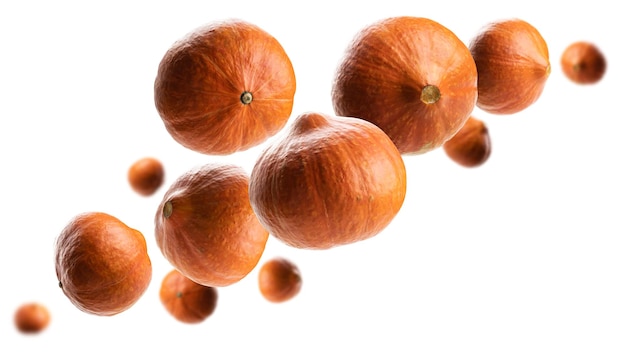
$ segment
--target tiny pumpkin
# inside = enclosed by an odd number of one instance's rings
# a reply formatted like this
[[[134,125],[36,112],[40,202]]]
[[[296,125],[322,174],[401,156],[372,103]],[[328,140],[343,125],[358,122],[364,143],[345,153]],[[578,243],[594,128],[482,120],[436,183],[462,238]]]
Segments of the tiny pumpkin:
[[[39,333],[46,329],[49,325],[51,318],[50,312],[47,306],[39,302],[28,302],[20,305],[16,310],[14,316],[14,323],[18,331],[25,334],[34,334]]]
[[[335,113],[340,116],[358,117],[374,123],[389,135],[402,154],[422,154],[438,148],[461,128],[475,107],[477,96],[477,72],[475,63],[466,45],[448,28],[428,18],[402,16],[383,19],[360,30],[347,49],[338,67],[332,89],[332,101]]]
[[[290,58],[276,38],[258,26],[238,18],[213,22],[196,28],[171,46],[160,61],[154,85],[154,99],[156,108],[168,132],[177,142],[190,149],[203,154],[225,155],[248,149],[263,142],[283,128],[291,114],[296,86],[295,74]]]
[[[165,170],[161,161],[153,157],[144,157],[135,161],[129,168],[127,174],[127,178],[130,186],[137,194],[148,197],[154,194],[163,184],[165,177]]]
[[[208,163],[191,169],[179,176],[164,194],[155,215],[155,234],[157,245],[166,259],[185,276],[195,282],[205,286],[216,287],[227,286],[239,281],[255,268],[264,250],[269,236],[268,232],[260,223],[251,206],[249,198],[249,176],[243,168],[237,165],[222,163]]]
[[[599,82],[603,77],[605,73],[607,65],[606,59],[604,54],[596,44],[586,41],[578,41],[570,44],[563,52],[561,58],[561,67],[564,74],[571,81],[578,84],[593,84]]]
[[[177,320],[184,323],[193,324],[202,322],[214,313],[217,306],[218,296],[218,292],[217,288],[200,285],[181,274],[178,270],[173,269],[164,276],[159,291],[159,298],[166,311]]]
[[[258,273],[258,285],[261,295],[267,300],[274,303],[281,303],[292,299],[301,292],[302,284],[302,276],[300,270],[296,264],[292,261],[283,257],[275,257],[264,262]]]
[[[403,204],[406,192],[406,172],[404,162],[400,152],[385,132],[372,123],[359,118],[337,116],[315,112],[307,112],[298,116],[284,135],[265,148],[253,166],[250,178],[250,201],[259,220],[272,235],[286,244],[297,248],[310,249],[326,249],[367,239],[381,232],[395,217]]]
[[[451,139],[444,143],[443,147],[445,152],[450,159],[462,166],[470,168],[481,166],[487,161],[491,154],[491,138],[485,122],[471,115],[465,124]]]

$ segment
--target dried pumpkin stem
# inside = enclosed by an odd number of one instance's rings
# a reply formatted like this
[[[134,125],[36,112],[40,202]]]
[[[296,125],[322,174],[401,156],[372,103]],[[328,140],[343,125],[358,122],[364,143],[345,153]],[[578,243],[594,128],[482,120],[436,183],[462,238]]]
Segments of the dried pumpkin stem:
[[[162,211],[163,215],[165,218],[169,218],[171,215],[173,211],[173,206],[171,202],[172,201],[167,201],[164,205]]]
[[[437,86],[431,85],[426,85],[422,90],[420,98],[422,102],[426,103],[427,104],[431,104],[435,103],[439,100],[441,96],[440,91]]]
[[[241,94],[240,99],[240,101],[245,105],[249,104],[252,102],[253,98],[252,93],[247,91],[245,91]]]

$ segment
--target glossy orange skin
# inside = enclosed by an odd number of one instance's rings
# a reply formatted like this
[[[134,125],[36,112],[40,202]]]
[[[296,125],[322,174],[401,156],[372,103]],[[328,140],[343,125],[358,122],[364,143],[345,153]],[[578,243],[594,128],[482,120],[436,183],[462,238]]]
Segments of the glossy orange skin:
[[[163,278],[159,292],[159,296],[160,300],[167,312],[180,322],[194,324],[202,322],[210,316],[216,309],[218,297],[218,292],[216,288],[201,285],[187,278],[174,268]]]
[[[164,181],[165,175],[164,167],[160,160],[152,157],[144,157],[134,162],[129,168],[127,175],[128,182],[133,190],[137,193],[143,196],[151,196],[161,187]]]
[[[472,116],[471,115],[465,125],[451,139],[444,143],[443,148],[448,157],[460,165],[466,167],[471,168],[480,166],[487,161],[491,154],[491,138],[488,130],[484,122]]]
[[[111,316],[122,312],[134,305],[145,292],[152,278],[152,266],[147,250],[146,241],[142,233],[128,226],[114,216],[100,212],[85,212],[74,217],[61,232],[56,241],[55,248],[55,264],[59,285],[64,293],[75,306],[86,313],[102,316]]]
[[[484,111],[494,114],[512,114],[522,111],[538,100],[542,93],[551,72],[547,43],[538,30],[534,26],[523,20],[514,18],[495,21],[481,28],[469,44],[469,48],[475,61],[478,72],[478,97],[477,106]]]
[[[307,112],[297,117],[286,134],[266,148],[254,165],[250,179],[250,201],[260,221],[273,236],[290,246],[306,249],[326,249],[367,239],[381,232],[394,218],[403,204],[406,192],[406,171],[402,156],[390,138],[374,124],[360,118],[342,117],[313,112]]]
[[[388,18],[369,25],[360,31],[349,46],[338,68],[332,90],[332,100],[335,113],[340,116],[358,117],[374,123],[389,135],[402,154],[422,154],[438,148],[461,128],[475,107],[477,96],[477,73],[475,64],[467,47],[452,31],[435,21],[425,18],[405,16]],[[426,103],[421,100],[422,89],[428,85],[435,85],[442,95],[436,103]]]
[[[296,264],[289,260],[281,257],[276,257],[265,262],[260,269],[258,275],[258,284],[261,295],[270,302],[279,303],[285,302],[292,299],[301,291],[302,285],[302,277],[299,269]]]
[[[22,304],[18,307],[14,315],[14,323],[18,331],[27,334],[32,334],[39,333],[48,327],[51,317],[49,310],[45,305],[37,302],[30,302]]]
[[[250,148],[263,142],[283,128],[291,114],[296,87],[295,73],[290,59],[277,39],[257,26],[241,20],[232,19],[212,23],[196,28],[178,41],[166,52],[159,65],[154,85],[155,106],[167,130],[175,140],[187,148],[204,154],[225,155]],[[249,104],[242,101],[242,95],[247,92],[252,94],[252,100]]]
[[[269,235],[257,218],[251,206],[248,191],[249,176],[244,169],[236,165],[217,163],[208,163],[183,173],[167,190],[157,210],[155,217],[155,235],[157,244],[165,258],[181,273],[195,282],[205,286],[215,287],[228,286],[244,278],[257,264],[265,248]]]
[[[594,84],[600,81],[603,77],[605,73],[607,65],[606,59],[602,51],[593,43],[583,41],[579,41],[570,44],[563,52],[561,58],[561,67],[565,76],[573,82],[579,84]]]

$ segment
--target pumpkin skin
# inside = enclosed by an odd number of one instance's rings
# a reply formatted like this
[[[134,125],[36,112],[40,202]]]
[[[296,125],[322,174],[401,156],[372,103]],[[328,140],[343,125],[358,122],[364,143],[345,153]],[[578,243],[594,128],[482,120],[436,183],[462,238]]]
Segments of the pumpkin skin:
[[[217,287],[228,286],[244,278],[257,264],[265,248],[269,235],[257,218],[250,204],[248,189],[249,177],[244,169],[235,165],[219,163],[209,163],[190,170],[178,177],[165,193],[155,215],[155,235],[157,244],[165,258],[179,271],[191,280],[204,286]]]
[[[469,47],[476,64],[478,72],[478,95],[477,106],[484,111],[493,114],[512,114],[522,111],[538,100],[542,93],[551,71],[548,48],[544,39],[538,30],[527,22],[517,18],[494,21],[481,28],[471,41]]]
[[[164,167],[160,160],[153,157],[144,157],[134,162],[129,168],[127,175],[128,182],[133,190],[140,195],[147,197],[153,195],[163,184],[165,177],[165,172]]]
[[[491,154],[491,138],[487,127],[483,121],[471,115],[463,127],[450,139],[444,143],[443,147],[445,152],[450,159],[462,166],[469,168],[477,167],[482,165],[487,161]]]
[[[276,257],[266,261],[259,270],[258,277],[258,284],[261,295],[267,300],[274,303],[281,303],[293,299],[301,291],[302,285],[302,277],[299,268],[292,261],[282,257]]]
[[[563,52],[561,58],[561,67],[564,74],[568,79],[575,83],[584,85],[597,83],[603,78],[607,66],[606,59],[602,51],[594,43],[583,41],[579,41],[570,44]]]
[[[51,317],[49,310],[46,306],[38,302],[29,302],[20,305],[16,310],[14,316],[14,323],[18,331],[25,334],[34,334],[39,333],[46,329],[50,323]]]
[[[142,233],[128,226],[114,216],[101,212],[85,212],[74,217],[61,232],[56,241],[55,248],[55,268],[61,290],[77,308],[87,313],[102,316],[113,316],[126,310],[136,303],[145,292],[152,278],[152,266],[147,250],[146,241]]]
[[[379,233],[393,220],[403,204],[406,192],[406,172],[403,159],[397,148],[387,135],[375,125],[359,118],[341,117],[315,112],[307,112],[297,117],[286,134],[265,148],[253,166],[250,179],[250,201],[260,221],[273,236],[290,246],[305,249],[326,249],[367,239]]]
[[[251,148],[263,142],[284,127],[291,114],[296,87],[295,73],[290,59],[277,39],[255,25],[236,18],[207,24],[195,29],[173,44],[163,57],[159,65],[154,85],[155,106],[168,132],[177,142],[190,149],[203,154],[224,155]]]
[[[216,288],[201,285],[189,279],[183,275],[177,270],[173,269],[163,278],[159,292],[159,297],[162,304],[168,313],[180,322],[191,324],[201,323],[209,317],[216,309],[218,297],[218,292]]]
[[[439,23],[426,18],[403,16],[383,19],[364,28],[355,36],[338,67],[332,90],[332,101],[336,115],[362,118],[375,124],[389,135],[402,154],[422,154],[438,148],[461,128],[475,107],[477,96],[477,73],[474,61],[466,45],[451,31]]]

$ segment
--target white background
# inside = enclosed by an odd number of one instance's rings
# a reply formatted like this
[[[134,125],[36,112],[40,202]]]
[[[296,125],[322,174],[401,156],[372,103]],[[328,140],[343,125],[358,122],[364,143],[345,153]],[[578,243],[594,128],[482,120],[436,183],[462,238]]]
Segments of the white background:
[[[0,268],[0,354],[41,354],[50,351],[68,354],[109,354],[113,353],[300,354],[621,354],[626,353],[626,257],[624,141],[624,23],[618,1],[572,1],[549,8],[547,2],[424,1],[292,2],[290,6],[271,1],[176,1],[140,2],[106,1],[97,6],[92,2],[44,1],[1,2],[0,9],[0,182],[2,186]],[[440,150],[406,158],[408,189],[404,208],[386,230],[370,240],[325,251],[295,250],[270,238],[262,261],[280,254],[298,263],[305,281],[300,295],[285,304],[271,304],[259,296],[256,269],[240,283],[219,290],[218,308],[207,321],[193,326],[177,322],[164,310],[157,296],[162,277],[171,269],[154,243],[153,218],[162,194],[173,180],[191,167],[215,160],[239,164],[249,171],[263,146],[224,157],[203,156],[180,147],[166,132],[153,104],[153,83],[160,58],[174,41],[204,22],[236,17],[255,23],[278,38],[292,60],[298,82],[292,117],[306,111],[332,112],[330,93],[333,74],[346,46],[359,29],[377,20],[398,14],[432,18],[455,32],[466,44],[486,22],[515,16],[534,24],[548,43],[553,70],[540,100],[527,110],[511,116],[492,116],[477,110],[474,114],[489,126],[494,151],[486,164],[471,170],[455,164]],[[95,210],[110,213],[145,234],[153,266],[153,280],[145,294],[132,309],[110,318],[80,313],[59,290],[54,270],[52,243],[73,215]],[[558,60],[566,45],[578,40],[592,40],[605,52],[609,66],[601,84],[580,87],[565,79]],[[142,156],[156,156],[165,164],[167,176],[163,188],[147,199],[132,192],[125,177],[130,164]],[[36,300],[48,306],[53,316],[49,327],[37,336],[23,336],[13,327],[13,313],[19,304]]]

